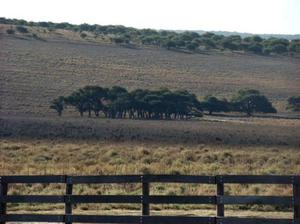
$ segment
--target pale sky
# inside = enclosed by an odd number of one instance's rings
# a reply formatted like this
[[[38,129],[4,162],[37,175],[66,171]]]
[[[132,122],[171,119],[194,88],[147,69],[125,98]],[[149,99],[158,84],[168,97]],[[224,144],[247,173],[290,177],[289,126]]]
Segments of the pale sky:
[[[144,28],[186,30],[228,31],[247,32],[261,34],[265,33],[274,34],[300,34],[300,0],[192,0],[86,0],[1,0],[0,9],[0,17],[23,19],[33,21],[67,22],[77,24],[84,23],[106,25],[110,24],[115,25],[122,25],[140,28]]]

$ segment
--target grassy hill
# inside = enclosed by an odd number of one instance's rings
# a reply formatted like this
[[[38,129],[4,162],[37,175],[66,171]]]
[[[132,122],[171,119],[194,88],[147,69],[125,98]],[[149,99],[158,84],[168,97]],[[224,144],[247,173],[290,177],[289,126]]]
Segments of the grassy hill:
[[[0,25],[1,54],[0,66],[1,84],[0,96],[1,106],[1,113],[7,115],[11,114],[54,115],[49,109],[49,101],[60,95],[66,95],[78,88],[87,85],[94,85],[107,86],[120,85],[126,87],[130,90],[137,88],[145,88],[156,89],[160,87],[167,87],[171,89],[187,89],[200,97],[210,94],[214,94],[221,97],[229,97],[240,88],[257,88],[267,95],[281,112],[285,111],[286,98],[299,94],[300,75],[300,59],[295,57],[281,56],[263,56],[241,52],[219,51],[202,51],[198,53],[187,53],[150,46],[112,44],[107,36],[99,36],[95,37],[90,33],[83,39],[78,32],[63,29],[51,30],[40,27],[28,27],[29,33],[6,34],[11,25]]]

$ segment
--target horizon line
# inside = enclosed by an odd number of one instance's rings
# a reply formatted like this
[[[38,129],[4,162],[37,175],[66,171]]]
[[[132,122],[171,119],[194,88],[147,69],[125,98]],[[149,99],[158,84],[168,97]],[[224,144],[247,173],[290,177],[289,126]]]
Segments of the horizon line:
[[[107,26],[122,26],[124,27],[138,29],[138,30],[143,29],[152,29],[158,31],[165,31],[184,32],[212,32],[212,33],[216,32],[220,32],[237,33],[247,35],[267,35],[272,36],[270,35],[283,36],[296,36],[300,35],[300,33],[256,33],[241,31],[218,30],[212,30],[192,29],[176,29],[156,28],[152,28],[148,27],[138,28],[134,26],[118,24],[108,24],[90,23],[86,22],[80,23],[76,23],[65,21],[55,22],[44,20],[36,21],[38,20],[29,20],[17,18],[11,18],[3,16],[4,17],[0,16],[0,18],[15,20],[23,20],[29,22],[33,22],[37,23],[42,22],[61,23],[68,23],[72,25],[77,25],[86,24],[90,25]]]

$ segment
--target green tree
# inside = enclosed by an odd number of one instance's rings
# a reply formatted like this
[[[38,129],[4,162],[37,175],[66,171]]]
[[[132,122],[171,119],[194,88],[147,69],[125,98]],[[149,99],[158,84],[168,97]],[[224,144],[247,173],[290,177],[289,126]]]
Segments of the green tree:
[[[294,40],[292,40],[289,45],[288,48],[289,51],[291,52],[300,53],[300,40],[298,39]]]
[[[85,38],[87,37],[87,34],[84,32],[83,31],[80,35],[80,37],[84,39]]]
[[[247,50],[256,54],[261,54],[263,51],[263,46],[261,44],[255,43],[253,44],[251,44],[250,47],[249,45]]]
[[[192,42],[187,44],[186,48],[191,51],[193,51],[197,49],[199,45],[195,42],[194,41]]]
[[[13,29],[8,29],[6,30],[7,34],[15,34],[15,30]]]
[[[288,99],[288,104],[287,109],[292,111],[296,111],[299,112],[300,110],[300,96],[294,96],[289,98]]]
[[[229,111],[228,102],[225,100],[220,100],[217,98],[209,95],[205,97],[203,102],[201,104],[203,109],[209,112],[209,115],[212,115],[213,112],[227,112]]]
[[[281,44],[275,44],[277,45],[273,45],[271,49],[273,53],[274,52],[279,54],[287,52],[287,47],[285,45]]]
[[[26,27],[22,26],[16,26],[16,30],[21,33],[28,33],[28,29]]]
[[[80,114],[80,116],[83,116],[84,114],[84,112],[86,112],[88,108],[87,105],[87,101],[85,91],[82,89],[80,89],[74,92],[69,96],[65,98],[65,101],[67,105],[74,106],[76,109]]]
[[[176,48],[176,46],[177,46],[175,41],[171,40],[166,41],[163,45],[165,47],[169,50],[172,48]]]
[[[50,106],[51,109],[55,110],[58,114],[60,116],[61,116],[64,109],[65,102],[65,98],[62,96],[59,97],[51,101]]]
[[[249,116],[256,112],[267,113],[275,113],[277,112],[275,108],[274,108],[269,100],[257,90],[251,89],[240,89],[237,94],[233,96],[232,101],[232,103],[237,111],[244,112]]]

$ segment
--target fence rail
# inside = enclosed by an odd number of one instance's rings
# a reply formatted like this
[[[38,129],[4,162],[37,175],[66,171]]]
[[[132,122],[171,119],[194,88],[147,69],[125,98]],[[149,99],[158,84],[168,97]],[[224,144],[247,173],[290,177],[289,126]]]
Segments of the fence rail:
[[[55,176],[4,176],[0,177],[0,224],[7,222],[60,222],[69,224],[73,223],[114,223],[165,224],[258,224],[262,223],[269,224],[300,224],[300,176],[255,176],[235,175],[213,176],[171,175],[126,175],[104,176],[72,176],[59,175]],[[280,219],[225,217],[224,205],[232,205],[235,204],[249,204],[280,205],[289,206],[294,209],[294,219]],[[139,216],[115,216],[93,215],[76,215],[72,214],[72,205],[80,203],[133,203],[142,205],[142,214]],[[284,184],[293,186],[293,196],[236,196],[224,195],[224,184]],[[216,211],[217,215],[213,217],[162,216],[154,216],[150,215],[150,204],[205,204],[216,205]],[[216,185],[216,195],[206,196],[177,196],[155,195],[150,194],[150,183],[191,183]],[[142,195],[73,195],[73,185],[78,184],[122,184],[125,183],[140,183],[142,186]],[[7,203],[65,203],[65,215],[20,214],[6,214]],[[10,184],[22,184],[49,183],[60,183],[66,185],[66,193],[63,195],[8,195],[8,188]]]

